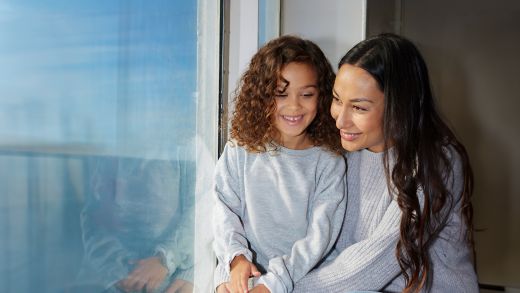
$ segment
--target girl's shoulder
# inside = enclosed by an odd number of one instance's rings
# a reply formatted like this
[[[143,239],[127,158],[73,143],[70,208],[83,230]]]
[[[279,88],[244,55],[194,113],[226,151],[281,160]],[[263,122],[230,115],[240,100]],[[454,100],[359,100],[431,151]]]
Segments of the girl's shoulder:
[[[317,155],[314,163],[317,165],[318,169],[330,169],[334,172],[341,172],[346,169],[347,162],[346,157],[342,154],[338,154],[332,151],[327,148],[318,146],[319,147],[314,147]]]

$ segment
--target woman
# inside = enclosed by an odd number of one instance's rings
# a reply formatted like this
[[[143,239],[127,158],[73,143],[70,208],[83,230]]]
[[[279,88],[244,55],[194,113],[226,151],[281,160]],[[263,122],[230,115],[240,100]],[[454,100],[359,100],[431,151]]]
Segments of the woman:
[[[438,113],[432,96],[427,69],[421,54],[410,41],[394,34],[383,34],[360,42],[341,59],[333,90],[334,100],[330,109],[340,133],[343,148],[347,150],[348,170],[348,202],[343,228],[335,249],[338,256],[332,261],[323,264],[298,282],[294,292],[346,292],[352,290],[372,290],[390,292],[479,292],[474,265],[473,233],[471,196],[473,179],[467,153]]]

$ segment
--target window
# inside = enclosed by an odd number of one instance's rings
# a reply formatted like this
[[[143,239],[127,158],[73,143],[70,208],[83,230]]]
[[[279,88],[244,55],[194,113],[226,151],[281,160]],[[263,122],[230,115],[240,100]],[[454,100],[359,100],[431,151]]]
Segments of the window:
[[[211,254],[206,231],[208,205],[205,200],[216,158],[218,93],[219,27],[219,2],[210,0],[188,1],[161,0],[152,2],[141,0],[127,1],[5,0],[0,2],[0,180],[0,292],[100,292],[124,278],[144,259],[160,255],[174,273],[162,284],[163,288],[178,279],[190,280],[202,286],[210,285],[205,262]]]

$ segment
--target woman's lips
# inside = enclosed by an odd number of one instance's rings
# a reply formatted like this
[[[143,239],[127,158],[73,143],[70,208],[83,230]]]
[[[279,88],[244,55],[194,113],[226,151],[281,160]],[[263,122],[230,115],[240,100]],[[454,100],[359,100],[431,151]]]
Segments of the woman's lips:
[[[341,138],[347,141],[352,141],[358,138],[361,134],[360,132],[356,133],[352,132],[340,131],[340,134]]]

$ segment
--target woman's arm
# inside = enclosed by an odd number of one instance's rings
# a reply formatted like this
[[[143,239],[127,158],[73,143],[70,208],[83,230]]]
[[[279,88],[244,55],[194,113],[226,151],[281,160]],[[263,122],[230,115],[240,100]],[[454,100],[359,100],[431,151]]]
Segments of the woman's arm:
[[[399,238],[399,228],[401,212],[396,202],[392,201],[388,207],[381,221],[375,231],[366,239],[347,247],[333,260],[324,264],[307,275],[296,284],[293,292],[345,292],[351,290],[379,290],[392,280],[401,272],[395,254],[396,243]],[[349,229],[349,227],[344,227],[341,229]]]

